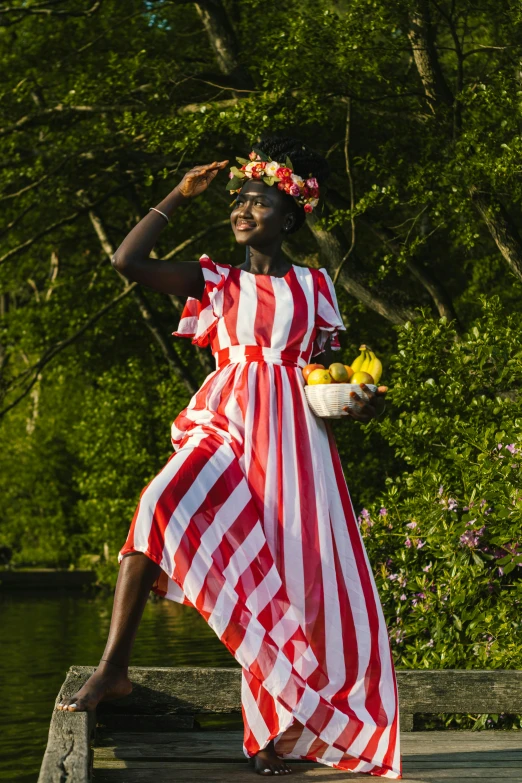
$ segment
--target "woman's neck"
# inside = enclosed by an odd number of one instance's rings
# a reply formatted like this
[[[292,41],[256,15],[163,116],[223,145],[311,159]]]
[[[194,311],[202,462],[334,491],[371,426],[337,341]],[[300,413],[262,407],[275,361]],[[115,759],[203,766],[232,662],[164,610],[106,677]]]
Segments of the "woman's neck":
[[[245,263],[240,268],[255,274],[265,274],[270,275],[287,272],[290,265],[283,255],[280,242],[275,247],[261,249],[247,246]]]

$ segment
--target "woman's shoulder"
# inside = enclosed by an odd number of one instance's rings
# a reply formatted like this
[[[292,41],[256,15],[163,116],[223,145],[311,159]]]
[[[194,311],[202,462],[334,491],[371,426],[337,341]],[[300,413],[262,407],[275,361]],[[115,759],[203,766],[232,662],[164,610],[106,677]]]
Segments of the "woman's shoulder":
[[[232,265],[222,262],[217,262],[211,258],[208,254],[202,254],[199,259],[199,261],[202,267],[211,269],[220,268],[230,270],[234,268]]]

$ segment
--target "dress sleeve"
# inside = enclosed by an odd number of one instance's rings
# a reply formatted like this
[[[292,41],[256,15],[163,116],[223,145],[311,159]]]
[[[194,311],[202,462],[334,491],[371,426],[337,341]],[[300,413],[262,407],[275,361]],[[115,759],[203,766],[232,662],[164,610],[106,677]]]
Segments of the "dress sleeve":
[[[320,268],[317,272],[317,300],[315,320],[316,334],[312,350],[311,357],[315,356],[323,351],[328,338],[330,336],[330,346],[332,350],[340,350],[341,346],[339,340],[338,331],[346,331],[339,309],[333,281],[325,268]]]
[[[215,264],[208,255],[202,255],[199,260],[205,281],[205,285],[201,300],[193,297],[188,297],[182,312],[178,329],[171,334],[176,336],[189,337],[194,345],[205,348],[210,342],[210,333],[223,313],[223,289],[230,270],[228,266]]]

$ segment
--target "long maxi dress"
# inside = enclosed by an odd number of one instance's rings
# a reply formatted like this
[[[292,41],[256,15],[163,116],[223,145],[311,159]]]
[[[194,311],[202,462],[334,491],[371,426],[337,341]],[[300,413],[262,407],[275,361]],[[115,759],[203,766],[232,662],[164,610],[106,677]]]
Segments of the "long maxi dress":
[[[243,752],[249,758],[274,739],[276,754],[287,759],[306,759],[344,770],[396,779],[401,777],[398,697],[387,627],[330,426],[308,408],[301,369],[331,340],[332,348],[339,349],[338,330],[344,330],[333,285],[326,270],[293,266],[284,277],[258,275],[210,260],[205,254],[199,259],[206,285],[201,300],[188,297],[176,335],[190,337],[198,347],[210,344],[217,365],[171,425],[173,452],[159,474],[143,489],[121,557],[130,552],[141,551],[163,568],[154,590],[161,596],[196,608],[242,667],[242,711],[245,726]]]

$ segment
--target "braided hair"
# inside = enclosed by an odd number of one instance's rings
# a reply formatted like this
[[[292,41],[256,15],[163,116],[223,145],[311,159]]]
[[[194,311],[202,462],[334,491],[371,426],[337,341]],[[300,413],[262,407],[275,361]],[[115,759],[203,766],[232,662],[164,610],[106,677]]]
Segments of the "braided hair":
[[[291,160],[294,173],[305,179],[312,177],[316,178],[321,187],[331,173],[328,164],[325,158],[298,139],[292,137],[269,135],[260,137],[258,142],[253,145],[271,158],[284,164],[287,157]],[[291,205],[296,217],[293,227],[289,233],[297,231],[305,222],[306,214],[303,207],[299,205],[293,197],[285,193],[284,196]]]

